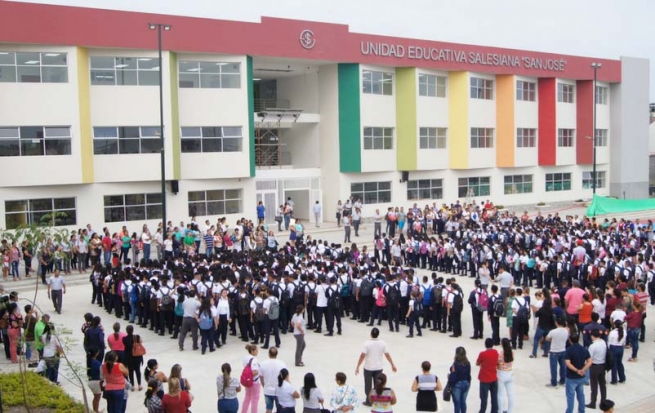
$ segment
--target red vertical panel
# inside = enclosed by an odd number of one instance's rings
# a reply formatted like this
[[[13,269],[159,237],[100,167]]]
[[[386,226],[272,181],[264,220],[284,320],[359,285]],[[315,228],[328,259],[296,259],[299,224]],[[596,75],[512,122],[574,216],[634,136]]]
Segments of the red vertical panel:
[[[578,80],[576,87],[576,97],[575,95],[577,113],[576,116],[576,164],[593,164],[593,140],[590,138],[594,136],[593,120],[594,90],[593,80]]]
[[[538,161],[540,166],[551,166],[556,164],[556,141],[557,137],[556,132],[556,78],[540,78],[538,81],[538,111],[539,119],[538,124],[539,128],[538,135]]]

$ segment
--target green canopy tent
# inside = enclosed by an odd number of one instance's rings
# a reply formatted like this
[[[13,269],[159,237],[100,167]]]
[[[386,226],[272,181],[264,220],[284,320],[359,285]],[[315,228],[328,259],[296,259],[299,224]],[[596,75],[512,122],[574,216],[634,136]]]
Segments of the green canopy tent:
[[[611,198],[595,195],[587,210],[586,215],[590,217],[604,214],[629,212],[651,210],[655,210],[655,199],[624,200],[620,199]]]

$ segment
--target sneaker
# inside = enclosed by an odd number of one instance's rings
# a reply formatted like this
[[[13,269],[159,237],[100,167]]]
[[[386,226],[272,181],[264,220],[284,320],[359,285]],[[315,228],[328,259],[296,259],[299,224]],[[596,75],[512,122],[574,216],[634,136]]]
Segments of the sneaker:
[[[555,389],[559,388],[558,387],[557,385],[548,384],[546,385],[545,386],[545,387]]]
[[[413,338],[413,336],[414,335],[410,334],[405,337],[407,338]]]

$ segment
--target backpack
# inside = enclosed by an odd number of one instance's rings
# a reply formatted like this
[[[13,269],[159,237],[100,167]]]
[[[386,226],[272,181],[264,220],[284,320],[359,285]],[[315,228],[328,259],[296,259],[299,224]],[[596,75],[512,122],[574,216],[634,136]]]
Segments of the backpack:
[[[175,316],[182,317],[184,313],[183,307],[181,302],[178,301],[175,306],[174,312]]]
[[[346,283],[342,282],[341,291],[341,296],[343,297],[347,297],[350,295],[351,287],[351,279],[348,275]]]
[[[591,272],[589,275],[589,279],[592,280],[597,280],[598,276],[598,268],[596,265],[592,265]]]
[[[304,295],[305,293],[304,286],[301,281],[296,284],[294,283],[293,301],[300,304],[304,303]]]
[[[289,292],[288,287],[286,284],[284,290],[282,290],[281,296],[279,304],[281,306],[286,307],[288,306],[290,301],[291,301],[291,296]]]
[[[415,298],[412,310],[414,312],[420,313],[423,312],[423,304],[420,300],[416,299]]]
[[[483,312],[487,310],[488,306],[488,294],[486,290],[482,289],[480,293],[478,293],[477,308],[480,312]]]
[[[338,311],[341,307],[342,300],[342,296],[339,292],[332,289],[333,288],[329,288],[326,290],[326,294],[328,299],[328,304],[333,310]],[[327,291],[331,291],[329,293],[329,295]]]
[[[254,381],[254,377],[251,365],[252,365],[252,361],[254,357],[253,357],[244,368],[240,377],[240,382],[244,387],[249,388],[253,386]]]
[[[308,299],[308,306],[316,306],[317,302],[317,299],[316,286],[313,288],[308,285],[309,290]]]
[[[432,296],[433,304],[438,306],[442,305],[443,295],[443,285],[439,284],[439,285],[433,287],[432,290]]]
[[[263,299],[259,304],[255,299],[255,305],[256,305],[255,309],[254,316],[255,321],[260,322],[264,321],[265,315],[265,313],[263,307]]]
[[[519,323],[528,323],[528,322],[530,318],[530,311],[528,307],[527,302],[526,303],[524,299],[524,303],[523,305],[519,305],[519,308],[516,316]]]
[[[271,297],[268,298],[270,305],[268,309],[268,314],[269,320],[276,320],[279,318],[280,310],[280,301],[276,299],[278,298],[271,299]]]
[[[130,302],[135,302],[136,304],[139,300],[140,296],[140,288],[138,284],[133,284],[130,294]]]
[[[247,295],[244,297],[239,297],[238,303],[238,307],[237,309],[240,316],[244,316],[250,313],[250,300],[248,296]]]
[[[143,303],[147,303],[149,301],[150,297],[150,291],[151,287],[147,284],[142,288],[140,290],[140,297],[139,301]]]
[[[161,304],[164,310],[171,310],[173,309],[175,304],[173,299],[170,295],[170,289],[167,288],[168,292],[169,293],[164,293],[162,289],[162,293]]]
[[[400,299],[400,291],[398,285],[391,285],[387,284],[387,290],[385,294],[387,298],[387,303],[394,308],[398,308],[399,303]]]
[[[369,278],[365,276],[362,280],[360,287],[360,292],[361,296],[368,297],[372,295],[373,288],[373,284]]]
[[[462,294],[457,292],[458,293],[454,293],[453,303],[452,304],[451,311],[455,314],[461,314],[462,311],[464,306]]]
[[[432,289],[431,287],[427,287],[427,288],[421,285],[421,288],[423,292],[423,296],[422,303],[425,306],[430,306],[432,302]]]
[[[384,292],[384,288],[380,288],[378,291],[378,296],[377,296],[375,304],[379,307],[386,307],[387,303],[386,302],[386,298]]]
[[[132,353],[132,357],[137,357],[142,356],[146,354],[146,350],[143,344],[139,335],[135,335],[135,338],[133,342]]]
[[[199,328],[202,330],[207,330],[211,329],[213,325],[213,321],[211,315],[207,316],[206,312],[204,310],[200,315]]]
[[[504,304],[502,297],[496,297],[493,301],[491,310],[490,312],[496,317],[500,317],[505,316],[506,312]]]

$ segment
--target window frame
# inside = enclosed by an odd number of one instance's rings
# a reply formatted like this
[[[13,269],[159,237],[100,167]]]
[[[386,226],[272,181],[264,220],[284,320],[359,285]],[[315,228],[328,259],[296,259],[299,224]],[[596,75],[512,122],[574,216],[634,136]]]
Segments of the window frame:
[[[514,175],[504,175],[504,195],[522,194],[533,193],[534,189],[534,182],[532,174],[518,174]]]
[[[362,131],[362,141],[364,150],[394,150],[394,140],[395,128],[391,127],[377,127],[365,126]]]
[[[558,128],[557,139],[557,148],[575,148],[576,130],[571,128]]]
[[[11,76],[0,76],[0,83],[68,83],[68,52],[39,52],[23,51],[19,52],[13,51],[0,51],[0,54],[6,58],[4,64],[0,59],[0,73],[14,74]],[[29,75],[34,79],[23,81],[21,75],[21,68],[24,70],[28,68],[38,68],[38,82],[35,78],[35,75]],[[35,56],[23,63],[19,63],[19,55],[28,55],[38,55],[38,61],[34,60]],[[64,63],[49,62],[43,63],[46,59],[60,56],[63,55]],[[65,68],[59,75],[62,80],[58,81],[53,81],[51,76],[56,73],[54,69],[60,69]],[[13,63],[9,62],[9,56],[13,56]],[[46,72],[53,72],[47,76]],[[66,73],[62,77],[61,73]]]
[[[532,102],[536,102],[537,85],[536,82],[527,81],[523,80],[516,80],[516,101]]]
[[[446,98],[447,94],[447,77],[426,73],[419,73],[418,80],[418,86],[419,96],[424,97]]]
[[[582,171],[582,189],[593,189],[593,180],[592,176],[594,171]],[[606,181],[606,171],[596,171],[596,189],[605,188]]]
[[[178,60],[178,87],[181,89],[241,89],[242,77],[242,66],[241,62],[213,61],[189,60]],[[188,83],[183,79],[193,79],[193,84]],[[226,69],[235,69],[231,66],[237,67],[234,71]],[[216,68],[218,71],[211,71]],[[203,72],[204,68],[208,70]]]
[[[458,178],[458,197],[461,198],[477,197],[482,196],[491,196],[491,176],[483,176],[481,177],[462,177]],[[473,194],[469,197],[469,191],[473,190]],[[461,190],[465,188],[465,192]],[[484,188],[487,191],[483,191]]]
[[[408,180],[406,192],[408,202],[409,201],[434,200],[439,199],[443,199],[443,178],[434,178],[432,179],[424,179]]]
[[[187,205],[189,216],[220,216],[243,213],[243,197],[244,190],[241,188],[233,188],[229,189],[217,189],[194,191],[188,191],[187,196]],[[232,203],[232,207],[228,209],[228,203]],[[231,195],[235,191],[237,192],[236,197]],[[233,206],[236,201],[236,208]],[[209,211],[218,213],[209,213]],[[194,198],[192,201],[192,193]],[[222,205],[222,210],[219,209]]]
[[[609,139],[608,141],[608,136],[609,132],[608,129],[596,129],[595,132],[595,146],[598,147],[608,147]]]
[[[545,192],[559,192],[568,191],[572,189],[571,183],[572,183],[571,177],[573,173],[567,172],[559,172],[555,173],[545,173]]]
[[[181,153],[234,153],[243,151],[243,126],[184,126],[180,127]],[[196,145],[199,150],[187,150],[190,148],[184,145],[192,142],[197,140]],[[185,136],[185,132],[191,132],[191,129],[198,129],[199,135],[189,135]],[[239,134],[231,134],[230,128],[239,128]],[[221,136],[207,136],[213,131],[219,131],[213,134]],[[220,145],[220,150],[212,150],[219,146]],[[212,147],[211,142],[214,142],[215,147]],[[235,148],[234,150],[226,150],[226,148],[230,149]],[[231,142],[228,146],[225,144]],[[217,141],[219,145],[215,145]]]
[[[161,152],[161,131],[159,126],[93,126],[93,150],[95,156],[114,155],[156,154]],[[97,136],[97,132],[101,129],[109,130],[114,128],[116,132],[115,137]],[[111,141],[115,141],[115,152],[100,151],[102,141],[106,147],[110,147]],[[134,141],[138,142],[138,151],[133,150]],[[138,136],[131,136],[134,129],[138,129]],[[147,144],[145,152],[144,149],[144,143]],[[153,129],[152,133],[147,129]]]
[[[493,149],[495,144],[495,128],[475,127],[470,127],[470,149]]]
[[[4,126],[0,127],[0,131],[5,131],[16,130],[16,135],[10,136],[3,136],[0,132],[0,158],[5,157],[51,156],[68,156],[72,155],[72,137],[71,126],[59,125],[61,126]],[[55,152],[62,152],[60,148],[54,151],[57,147],[54,146],[54,142],[65,145],[62,153],[52,153]],[[16,146],[15,150],[4,154],[4,149],[10,148],[13,142]],[[37,133],[36,137],[29,138],[26,133],[30,131]],[[54,131],[68,129],[68,134],[63,135]],[[52,135],[48,134],[49,130]],[[36,131],[40,128],[40,132]]]
[[[374,181],[372,182],[357,182],[351,183],[351,195],[354,200],[361,199],[363,205],[379,204],[390,203],[392,200],[392,181]],[[356,188],[361,185],[361,190]]]
[[[7,230],[13,230],[25,225],[41,225],[64,226],[73,226],[77,225],[76,202],[76,197],[58,197],[54,198],[23,199],[15,200],[5,200],[5,226]],[[73,210],[73,215],[66,217],[73,220],[62,221],[63,218],[53,214],[58,213],[68,213]],[[50,201],[50,207],[45,209],[35,209],[36,204],[45,202],[43,201]],[[14,225],[10,218],[23,215],[22,223]],[[67,207],[57,206],[56,202],[63,202],[72,202],[73,207]],[[23,210],[11,210],[15,209],[9,205],[13,203],[20,207],[21,202],[25,205]],[[51,220],[47,223],[42,219],[50,213]],[[37,215],[41,215],[41,219],[36,219]]]
[[[361,77],[362,84],[361,88],[362,94],[368,94],[386,96],[393,96],[394,73],[374,70],[362,70]]]
[[[490,79],[483,78],[477,77],[470,77],[470,98],[473,99],[490,100],[494,100],[494,93],[495,81]]]
[[[419,127],[419,149],[425,149],[429,150],[440,149],[447,149],[447,128],[441,127]]]
[[[595,103],[598,105],[608,105],[609,99],[609,88],[606,86],[596,85],[595,90]]]
[[[516,148],[535,148],[537,145],[537,128],[517,128],[516,133]]]
[[[575,103],[575,86],[567,83],[557,83],[557,102],[562,103],[571,103],[571,104]]]
[[[148,220],[161,220],[163,216],[161,193],[157,192],[141,193],[107,195],[103,195],[103,214],[105,223],[128,222]],[[106,203],[112,199],[123,198],[120,204]],[[112,211],[117,213],[121,212],[120,216],[114,218]],[[137,198],[142,197],[144,202],[136,202]],[[142,213],[135,216],[132,214],[140,212],[142,208]],[[135,202],[130,200],[135,198]],[[159,198],[158,202],[155,201]]]
[[[124,56],[102,56],[94,55],[89,57],[89,66],[90,82],[91,86],[159,86],[159,74],[160,70],[158,57],[150,57],[144,56],[140,57]],[[99,61],[113,59],[113,67],[104,66]],[[113,72],[113,77],[111,83],[107,80]],[[153,73],[157,74],[155,78],[149,75]],[[134,62],[134,68],[130,67],[132,62]],[[104,79],[99,82],[98,79]],[[156,66],[151,65],[156,64]]]

